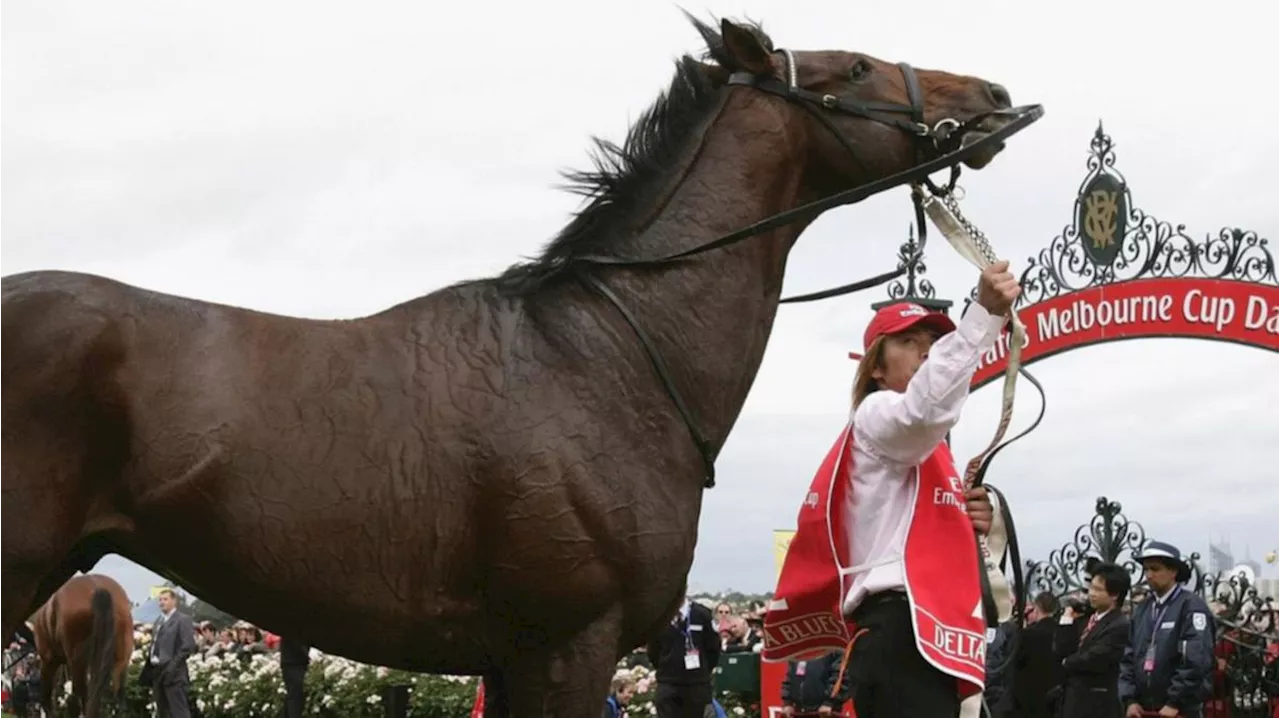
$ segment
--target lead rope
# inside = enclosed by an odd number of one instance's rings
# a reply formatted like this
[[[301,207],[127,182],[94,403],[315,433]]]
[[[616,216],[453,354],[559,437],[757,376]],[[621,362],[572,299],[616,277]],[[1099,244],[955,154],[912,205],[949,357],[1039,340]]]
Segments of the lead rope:
[[[952,192],[926,193],[918,183],[911,188],[919,198],[927,216],[959,254],[980,270],[984,270],[998,260],[985,233],[964,217]],[[1018,374],[1021,368],[1021,354],[1027,331],[1012,305],[1009,312],[1011,334],[1004,378],[1000,419],[995,433],[989,445],[967,463],[964,480],[966,489],[981,485],[986,462],[998,450],[1011,422]],[[1008,583],[991,555],[986,536],[978,533],[977,540],[983,564],[980,577],[990,593],[984,598],[984,609],[988,595],[992,603],[1002,602],[1008,593]],[[984,696],[981,705],[981,711],[990,717],[991,713]],[[999,608],[994,606],[996,615],[987,619],[989,624],[993,617],[998,626]]]
[[[946,191],[938,198],[924,192],[918,184],[912,190],[919,193],[925,213],[956,251],[981,271],[998,261],[987,237],[980,229],[964,217],[953,194]],[[1021,355],[1026,336],[1026,329],[1012,305],[1009,310],[1011,333],[1008,350],[1008,360],[1004,374],[1001,415],[997,429],[990,444],[967,464],[965,475],[966,489],[982,483],[978,473],[983,462],[997,447],[1005,435],[1011,421],[1018,373],[1021,367]]]
[[[861,636],[867,633],[870,630],[864,627],[856,630],[847,644],[842,657],[836,680],[831,690],[829,698],[837,700],[840,696],[842,687],[845,679],[848,666],[855,644]]]

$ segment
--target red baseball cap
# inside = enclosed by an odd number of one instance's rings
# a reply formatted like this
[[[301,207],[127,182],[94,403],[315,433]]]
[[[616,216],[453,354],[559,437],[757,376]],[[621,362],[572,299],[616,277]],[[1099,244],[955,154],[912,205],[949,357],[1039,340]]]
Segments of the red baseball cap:
[[[886,306],[877,311],[864,333],[864,351],[879,337],[901,332],[917,325],[922,325],[935,331],[941,335],[956,330],[956,325],[948,316],[939,312],[932,312],[917,304],[908,302],[903,302]],[[861,355],[850,351],[849,356],[853,359],[861,359]]]

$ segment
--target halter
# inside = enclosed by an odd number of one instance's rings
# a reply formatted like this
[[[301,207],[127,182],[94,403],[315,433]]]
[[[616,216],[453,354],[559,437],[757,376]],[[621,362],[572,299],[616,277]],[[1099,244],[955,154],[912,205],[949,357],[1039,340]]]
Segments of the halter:
[[[888,282],[905,274],[907,268],[922,255],[927,240],[924,187],[937,196],[949,196],[960,174],[959,163],[980,149],[1003,140],[1042,117],[1044,110],[1037,104],[979,114],[963,123],[946,117],[931,128],[924,122],[923,95],[914,69],[906,62],[897,65],[904,77],[909,104],[864,101],[857,98],[814,92],[797,85],[797,65],[791,50],[777,50],[784,60],[786,83],[771,76],[732,72],[727,83],[755,88],[799,105],[822,123],[857,162],[858,152],[830,119],[827,113],[837,112],[887,124],[918,138],[917,159],[929,154],[938,155],[911,168],[774,215],[690,249],[648,259],[600,255],[583,255],[560,261],[568,263],[583,284],[613,305],[634,331],[670,399],[681,416],[704,463],[704,487],[714,488],[716,448],[703,436],[656,347],[635,316],[610,288],[585,270],[585,266],[644,267],[678,262],[814,216],[834,207],[854,203],[901,184],[913,183],[912,195],[919,240],[915,255],[894,270],[828,290],[780,299],[780,304],[812,301],[852,293]],[[970,145],[961,146],[965,132],[990,117],[1010,118],[1003,126]],[[947,186],[938,188],[928,176],[942,169],[951,170]]]
[[[958,127],[961,123],[951,118],[941,120],[932,130],[924,121],[923,95],[914,69],[905,62],[897,65],[904,77],[909,104],[869,101],[817,92],[799,87],[797,79],[797,65],[791,50],[781,49],[776,51],[783,56],[787,78],[786,84],[771,76],[760,76],[744,72],[731,73],[727,84],[750,86],[801,104],[823,122],[852,154],[856,153],[843,134],[834,128],[827,117],[815,108],[851,115],[884,123],[919,137],[938,140],[947,127]],[[906,114],[911,119],[905,120],[895,114]]]

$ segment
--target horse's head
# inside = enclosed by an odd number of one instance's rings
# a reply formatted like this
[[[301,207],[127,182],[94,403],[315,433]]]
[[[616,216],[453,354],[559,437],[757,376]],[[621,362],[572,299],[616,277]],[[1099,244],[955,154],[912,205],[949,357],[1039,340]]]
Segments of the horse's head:
[[[990,133],[1011,119],[1009,115],[987,114],[1012,107],[1010,95],[1004,87],[986,80],[934,70],[916,70],[905,64],[895,64],[861,53],[845,51],[791,51],[773,48],[771,40],[757,28],[723,20],[719,33],[695,20],[714,60],[727,75],[728,83],[754,87],[761,97],[751,105],[759,114],[761,123],[785,122],[787,134],[804,142],[807,180],[815,187],[830,190],[860,184],[915,167],[955,147]],[[976,169],[986,166],[1003,147],[998,143],[968,156],[964,163]]]

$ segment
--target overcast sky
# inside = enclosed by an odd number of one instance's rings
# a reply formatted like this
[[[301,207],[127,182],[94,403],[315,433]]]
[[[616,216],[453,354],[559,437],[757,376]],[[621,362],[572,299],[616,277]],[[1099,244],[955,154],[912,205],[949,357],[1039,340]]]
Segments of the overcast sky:
[[[12,0],[3,14],[3,273],[54,268],[98,273],[147,288],[284,314],[329,318],[362,316],[460,279],[492,274],[540,248],[564,223],[579,199],[554,188],[560,168],[585,166],[590,134],[616,139],[667,83],[677,54],[700,50],[697,36],[672,2],[561,0],[496,6],[468,3],[77,2]],[[705,0],[687,9],[762,19],[779,47],[859,50],[893,61],[981,76],[1008,86],[1016,103],[1042,102],[1047,113],[984,172],[966,174],[966,210],[1018,269],[1069,223],[1092,132],[1103,119],[1138,207],[1199,237],[1229,224],[1277,238],[1277,4],[1272,0],[1202,3],[1126,2],[1091,8],[1076,3]],[[1088,519],[1099,494],[1118,500],[1152,534],[1197,551],[1221,536],[1256,559],[1276,547],[1280,500],[1278,355],[1252,348],[1186,340],[1147,340],[1089,348],[1046,360],[1033,367],[1049,393],[1049,413],[1040,429],[998,458],[987,479],[1009,493],[1027,557],[1043,557]],[[790,528],[812,473],[844,422],[853,363],[848,360],[883,289],[781,310],[763,367],[719,463],[720,485],[707,496],[691,584],[694,589],[772,589],[772,529]],[[791,258],[785,293],[820,289],[889,269],[910,220],[908,193],[903,188],[827,214],[807,231]],[[986,444],[999,412],[995,384],[976,392],[954,437],[957,457],[966,459]],[[974,283],[974,271],[939,241],[930,248],[929,276],[942,294],[960,300]],[[115,556],[99,564],[139,599],[155,577]],[[1029,386],[1022,386],[1016,421],[1028,421],[1037,404]]]

